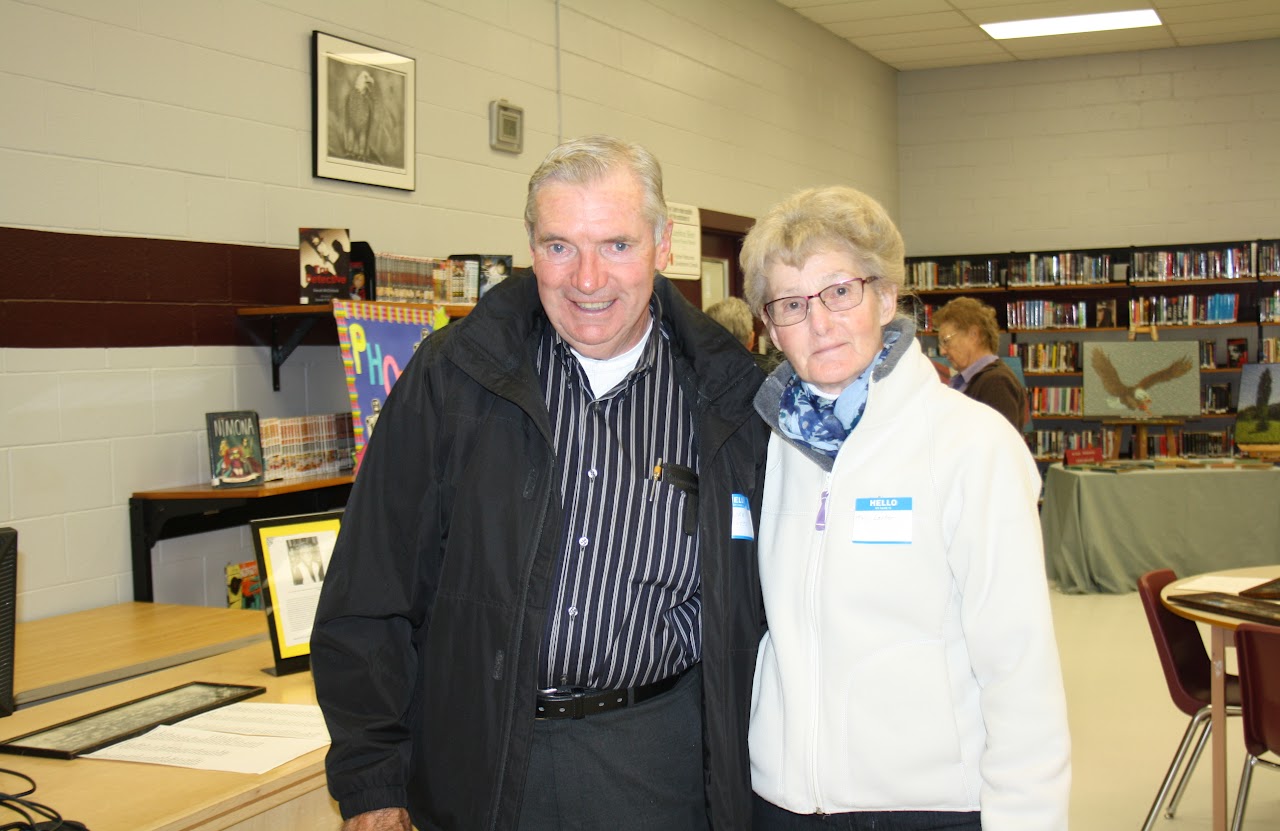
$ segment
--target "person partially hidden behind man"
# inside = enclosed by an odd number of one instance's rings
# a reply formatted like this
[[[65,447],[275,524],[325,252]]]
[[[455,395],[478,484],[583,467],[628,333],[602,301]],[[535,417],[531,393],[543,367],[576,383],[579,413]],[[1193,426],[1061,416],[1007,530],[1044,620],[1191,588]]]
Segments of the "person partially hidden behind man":
[[[994,309],[978,300],[967,297],[956,297],[935,312],[934,323],[937,330],[940,353],[948,359],[957,371],[950,381],[952,387],[995,409],[1021,432],[1028,416],[1026,391],[1013,371],[995,353],[999,346],[999,327]]]
[[[596,136],[567,142],[551,152],[531,178],[525,210],[534,274],[514,274],[485,295],[472,313],[425,339],[389,395],[351,495],[321,597],[310,645],[317,696],[332,735],[326,775],[349,831],[473,829],[744,829],[750,825],[751,798],[746,733],[755,650],[764,627],[753,530],[757,521],[768,433],[750,403],[764,376],[728,333],[686,302],[663,275],[671,243],[659,164],[645,149],[613,138]]]
[[[718,301],[705,309],[706,314],[730,332],[751,353],[752,357],[765,373],[771,372],[782,360],[781,352],[775,348],[762,353],[757,350],[757,335],[754,328],[754,319],[750,308],[743,299],[731,296]]]

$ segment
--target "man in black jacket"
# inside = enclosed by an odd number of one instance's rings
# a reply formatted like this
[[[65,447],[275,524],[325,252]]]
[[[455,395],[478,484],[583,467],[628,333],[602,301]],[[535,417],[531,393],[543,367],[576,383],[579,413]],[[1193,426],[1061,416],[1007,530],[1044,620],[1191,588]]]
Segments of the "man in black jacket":
[[[746,729],[754,657],[763,625],[754,542],[767,433],[750,408],[762,375],[733,337],[689,305],[658,271],[668,263],[671,233],[656,159],[639,146],[596,135],[554,149],[531,178],[525,216],[536,275],[513,276],[489,292],[471,314],[424,341],[389,397],[353,488],[310,640],[315,684],[333,742],[327,761],[329,786],[351,831],[466,829],[737,829],[749,827],[750,795]]]

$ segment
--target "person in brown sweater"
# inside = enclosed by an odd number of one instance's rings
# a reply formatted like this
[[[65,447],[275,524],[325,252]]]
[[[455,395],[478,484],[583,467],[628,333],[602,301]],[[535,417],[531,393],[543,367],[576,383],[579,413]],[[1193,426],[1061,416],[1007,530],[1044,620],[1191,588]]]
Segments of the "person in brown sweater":
[[[936,312],[934,319],[938,335],[940,353],[950,361],[957,371],[949,385],[965,394],[994,408],[1021,432],[1027,417],[1027,394],[1014,372],[995,354],[999,341],[999,330],[995,310],[978,300],[968,297],[959,297],[950,301]]]

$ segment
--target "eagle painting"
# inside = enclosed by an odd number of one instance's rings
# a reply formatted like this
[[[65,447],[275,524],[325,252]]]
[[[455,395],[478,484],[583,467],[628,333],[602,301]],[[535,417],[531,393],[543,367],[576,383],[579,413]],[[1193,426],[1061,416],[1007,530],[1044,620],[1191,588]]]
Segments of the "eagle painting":
[[[1152,396],[1149,391],[1152,387],[1180,377],[1192,371],[1193,362],[1185,356],[1177,358],[1166,366],[1147,375],[1134,383],[1125,383],[1105,351],[1098,349],[1092,353],[1092,365],[1107,396],[1106,401],[1108,408],[1117,410],[1126,409],[1150,413]]]

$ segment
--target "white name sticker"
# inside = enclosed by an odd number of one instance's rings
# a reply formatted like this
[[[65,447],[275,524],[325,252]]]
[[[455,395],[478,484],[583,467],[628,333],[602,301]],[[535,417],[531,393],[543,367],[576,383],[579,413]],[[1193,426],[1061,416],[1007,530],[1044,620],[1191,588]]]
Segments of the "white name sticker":
[[[910,544],[912,540],[912,499],[908,497],[872,497],[856,499],[853,530],[853,544]]]
[[[744,494],[731,494],[732,513],[731,518],[731,538],[739,540],[754,540],[754,534],[751,511],[748,499]]]

